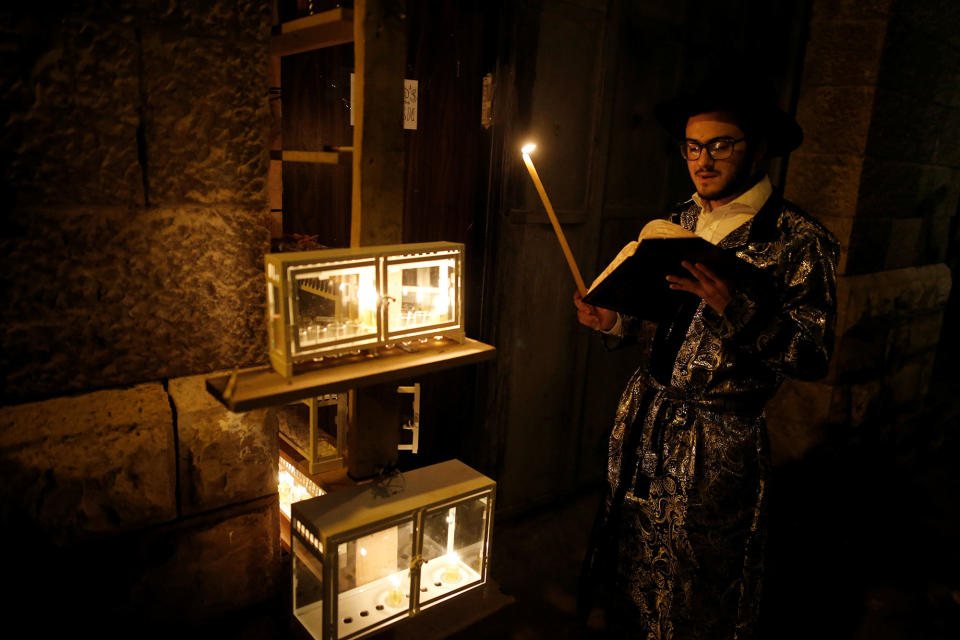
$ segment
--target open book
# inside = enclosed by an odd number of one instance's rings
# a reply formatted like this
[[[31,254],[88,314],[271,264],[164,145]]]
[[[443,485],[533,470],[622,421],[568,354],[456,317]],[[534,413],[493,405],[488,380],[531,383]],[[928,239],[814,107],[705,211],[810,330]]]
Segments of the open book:
[[[644,226],[637,240],[629,242],[593,282],[584,298],[587,303],[637,317],[657,320],[694,294],[669,288],[666,276],[670,274],[691,278],[691,274],[681,265],[682,261],[704,264],[729,283],[756,278],[759,272],[755,267],[737,257],[732,250],[719,248],[688,230],[667,220],[654,220]]]

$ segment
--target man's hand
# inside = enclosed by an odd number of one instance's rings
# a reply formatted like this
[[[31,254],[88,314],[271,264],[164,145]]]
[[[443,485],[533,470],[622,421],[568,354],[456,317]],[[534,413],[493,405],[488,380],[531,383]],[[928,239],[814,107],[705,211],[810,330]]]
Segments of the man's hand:
[[[608,331],[616,324],[617,316],[617,312],[585,303],[582,300],[582,296],[578,290],[574,295],[574,302],[577,309],[577,315],[580,323],[594,330]]]
[[[694,277],[693,279],[670,275],[666,276],[666,280],[670,282],[669,288],[691,292],[703,299],[705,303],[721,315],[732,298],[728,285],[706,266],[699,263],[694,264],[684,261],[680,264],[689,271]]]

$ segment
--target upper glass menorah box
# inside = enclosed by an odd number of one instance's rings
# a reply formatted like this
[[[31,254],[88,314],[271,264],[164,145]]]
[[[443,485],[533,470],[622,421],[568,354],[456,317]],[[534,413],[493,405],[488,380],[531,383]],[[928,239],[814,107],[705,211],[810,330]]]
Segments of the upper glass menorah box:
[[[266,269],[270,357],[275,371],[287,377],[294,375],[294,364],[360,350],[446,337],[463,342],[463,245],[458,243],[434,242],[301,252],[266,254]]]

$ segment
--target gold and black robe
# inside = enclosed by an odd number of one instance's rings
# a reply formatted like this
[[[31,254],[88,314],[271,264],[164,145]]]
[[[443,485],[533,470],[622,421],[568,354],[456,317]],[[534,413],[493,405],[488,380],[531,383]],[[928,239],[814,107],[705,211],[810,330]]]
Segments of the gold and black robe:
[[[599,564],[612,584],[620,630],[626,636],[648,639],[743,639],[755,636],[760,594],[765,533],[764,519],[769,456],[764,407],[786,376],[810,381],[825,375],[832,348],[836,309],[836,268],[839,252],[837,240],[820,224],[774,193],[753,218],[733,231],[718,244],[758,268],[763,277],[736,286],[731,301],[721,316],[692,294],[657,324],[624,317],[625,336],[645,339],[651,347],[623,393],[609,441],[608,491],[599,522],[597,542]],[[694,231],[700,208],[691,200],[674,210],[670,220]]]

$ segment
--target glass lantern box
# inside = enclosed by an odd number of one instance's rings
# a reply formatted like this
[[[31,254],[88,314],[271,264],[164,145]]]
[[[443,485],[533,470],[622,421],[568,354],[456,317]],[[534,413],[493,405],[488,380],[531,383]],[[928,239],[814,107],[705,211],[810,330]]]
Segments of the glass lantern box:
[[[344,392],[337,394],[326,394],[307,398],[275,409],[278,426],[279,437],[303,458],[306,469],[311,475],[343,467],[346,450],[349,404],[349,394]]]
[[[394,476],[378,484],[361,485],[293,504],[291,526],[293,598],[293,614],[317,640],[358,638],[486,583],[496,483],[456,459]]]
[[[289,378],[296,363],[391,344],[447,336],[463,343],[463,245],[458,243],[434,242],[301,252],[266,254],[269,347],[271,363],[277,372]]]

